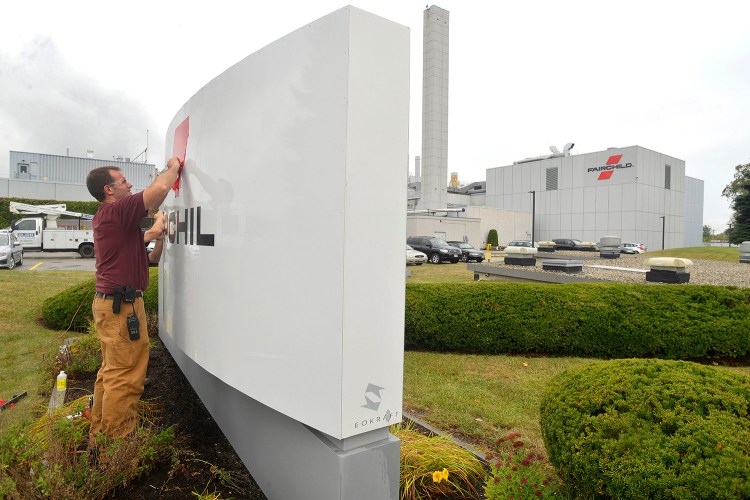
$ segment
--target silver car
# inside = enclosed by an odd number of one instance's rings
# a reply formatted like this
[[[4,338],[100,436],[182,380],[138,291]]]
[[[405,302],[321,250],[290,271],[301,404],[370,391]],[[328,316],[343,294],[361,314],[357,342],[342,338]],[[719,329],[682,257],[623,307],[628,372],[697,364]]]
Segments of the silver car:
[[[625,242],[627,243],[622,243],[619,247],[620,252],[623,253],[637,254],[644,253],[647,251],[646,245],[641,243],[637,243]]]
[[[0,231],[0,268],[5,267],[9,269],[12,269],[23,264],[23,248],[15,234],[9,231]]]
[[[506,246],[520,247],[537,248],[538,246],[536,242],[535,241],[532,245],[532,242],[528,240],[514,240],[509,242],[510,243]]]
[[[411,264],[416,265],[421,265],[426,262],[427,262],[428,258],[426,254],[422,252],[415,250],[407,244],[406,247],[406,264],[409,265]]]

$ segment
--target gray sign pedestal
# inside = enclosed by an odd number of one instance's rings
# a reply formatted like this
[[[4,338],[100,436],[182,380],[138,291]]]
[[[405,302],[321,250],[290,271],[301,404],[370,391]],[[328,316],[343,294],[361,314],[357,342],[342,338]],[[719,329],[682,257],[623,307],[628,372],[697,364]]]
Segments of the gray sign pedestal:
[[[344,500],[350,499],[365,500],[398,499],[400,455],[400,441],[388,432],[387,428],[382,428],[341,440],[323,434],[256,401],[213,376],[174,346],[167,335],[162,340],[189,381],[265,494],[269,499]]]

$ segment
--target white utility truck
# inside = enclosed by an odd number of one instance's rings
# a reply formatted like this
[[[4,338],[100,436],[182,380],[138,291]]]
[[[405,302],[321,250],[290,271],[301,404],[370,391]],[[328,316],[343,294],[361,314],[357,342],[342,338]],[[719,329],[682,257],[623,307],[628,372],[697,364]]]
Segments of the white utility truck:
[[[10,202],[10,212],[30,216],[12,222],[11,227],[23,247],[27,251],[60,252],[77,251],[83,257],[89,258],[94,256],[94,241],[92,223],[93,215],[67,211],[65,204],[49,205],[33,205],[16,202]]]

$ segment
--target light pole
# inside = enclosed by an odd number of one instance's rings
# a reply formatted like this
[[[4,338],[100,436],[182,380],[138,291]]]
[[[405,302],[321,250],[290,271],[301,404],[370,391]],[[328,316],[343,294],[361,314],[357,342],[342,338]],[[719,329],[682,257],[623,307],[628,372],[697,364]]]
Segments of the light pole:
[[[532,248],[534,247],[535,231],[535,191],[533,190],[528,192],[532,194],[532,227],[531,238]]]
[[[660,217],[662,220],[662,248],[660,249],[664,250],[665,244],[665,216],[660,216]]]

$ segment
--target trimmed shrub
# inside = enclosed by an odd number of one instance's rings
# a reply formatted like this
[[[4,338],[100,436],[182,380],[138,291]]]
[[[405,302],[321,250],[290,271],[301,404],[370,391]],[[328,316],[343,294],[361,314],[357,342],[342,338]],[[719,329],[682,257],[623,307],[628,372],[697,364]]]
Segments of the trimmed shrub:
[[[750,498],[750,377],[684,361],[644,360],[629,359],[595,363],[561,373],[550,382],[541,402],[540,419],[543,437],[550,460],[576,498],[668,498],[685,499],[708,498]]]
[[[750,355],[750,289],[709,286],[653,286],[614,283],[600,284],[569,284],[563,285],[482,282],[474,283],[406,284],[405,347],[413,349],[486,354],[539,353],[609,358],[652,357],[679,359],[726,356],[733,357]]]
[[[95,292],[95,278],[78,284],[45,300],[42,311],[43,317],[51,328],[59,330],[71,329],[77,331],[86,331],[93,319],[91,307]],[[149,268],[150,277],[148,289],[144,292],[144,304],[147,315],[151,313],[158,313],[158,267]]]
[[[499,244],[498,238],[498,234],[496,229],[492,229],[488,232],[487,243],[496,248]]]

